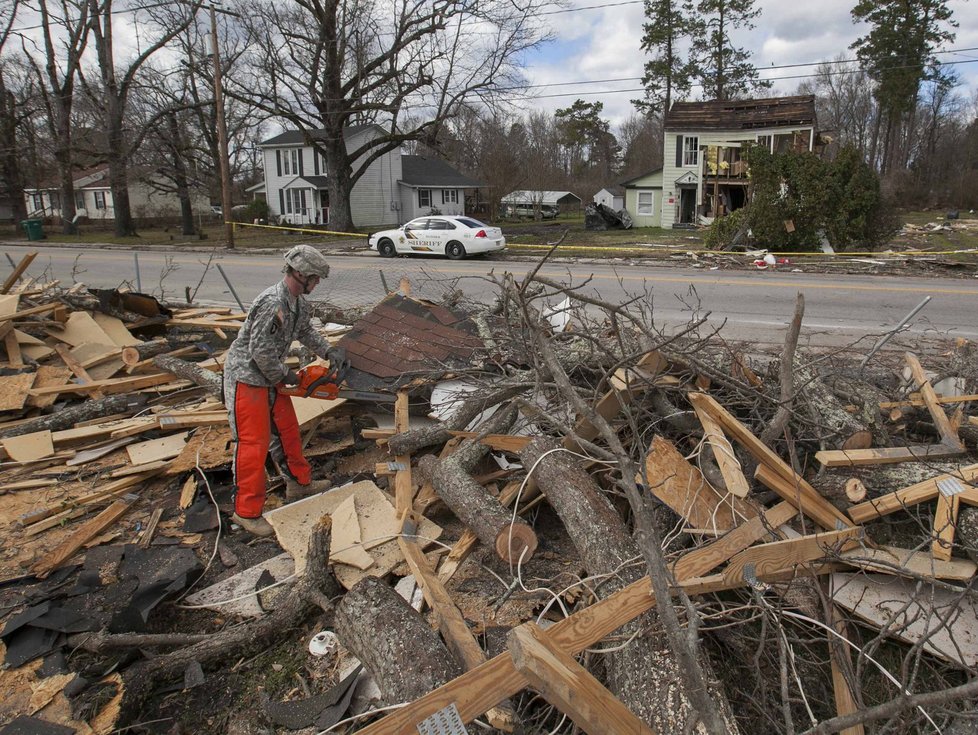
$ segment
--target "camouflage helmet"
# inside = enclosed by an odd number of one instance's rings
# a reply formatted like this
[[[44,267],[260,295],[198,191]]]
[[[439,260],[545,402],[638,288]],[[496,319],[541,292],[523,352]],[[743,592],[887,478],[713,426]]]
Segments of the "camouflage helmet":
[[[318,276],[324,279],[328,277],[330,269],[325,257],[320,251],[310,245],[303,244],[295,246],[285,253],[284,258],[286,265],[304,276]]]

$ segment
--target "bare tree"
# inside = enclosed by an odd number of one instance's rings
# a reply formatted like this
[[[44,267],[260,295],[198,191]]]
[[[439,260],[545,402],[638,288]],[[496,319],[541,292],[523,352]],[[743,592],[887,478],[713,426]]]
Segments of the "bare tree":
[[[243,15],[249,35],[249,73],[228,81],[229,95],[251,101],[266,112],[303,131],[322,130],[307,140],[324,156],[328,170],[331,219],[334,229],[347,230],[353,227],[349,193],[373,161],[411,140],[435,140],[442,127],[470,100],[491,100],[505,88],[508,96],[521,81],[518,65],[521,54],[545,37],[536,16],[551,0],[531,0],[523,5],[500,0],[475,3],[462,0],[439,0],[434,3],[404,0],[383,7],[367,0],[330,0],[326,2],[250,0]],[[348,151],[344,136],[348,126],[376,123],[381,131]],[[424,121],[407,129],[404,116],[411,115]]]
[[[8,80],[13,65],[9,57],[0,57],[0,141],[0,172],[2,176],[2,193],[11,201],[15,221],[19,221],[27,216],[24,194],[24,176],[18,142],[20,125],[23,115],[23,105],[9,86]],[[4,0],[0,5],[0,55],[2,55],[10,37],[19,6],[19,0]]]

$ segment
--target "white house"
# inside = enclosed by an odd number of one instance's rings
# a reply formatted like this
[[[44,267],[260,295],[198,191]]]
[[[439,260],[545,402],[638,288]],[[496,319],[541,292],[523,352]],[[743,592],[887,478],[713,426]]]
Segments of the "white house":
[[[445,162],[418,156],[405,155],[395,149],[375,160],[353,186],[350,196],[350,206],[354,225],[361,227],[404,222],[416,216],[436,210],[444,214],[463,214],[465,189],[477,188],[480,184],[462,175]],[[287,131],[261,143],[265,176],[264,183],[248,190],[258,194],[264,193],[272,220],[292,224],[327,224],[329,220],[328,170],[324,157],[312,144],[326,134],[323,130]],[[373,124],[347,127],[343,132],[347,151],[355,150],[372,137],[384,134],[383,129]]]
[[[674,103],[664,119],[664,167],[624,182],[626,208],[632,216],[636,226],[657,226],[671,228],[711,222],[715,216],[738,209],[746,203],[749,180],[747,164],[742,152],[748,145],[763,145],[773,152],[793,150],[813,151],[817,143],[814,97],[809,95],[766,99]]]
[[[101,165],[79,173],[73,181],[76,217],[86,217],[91,221],[114,220],[115,215],[107,165]],[[130,181],[128,188],[131,214],[138,219],[146,219],[178,217],[181,212],[179,200],[175,194],[158,192],[145,182],[136,179]],[[29,218],[61,217],[61,195],[60,186],[50,185],[24,189]],[[191,196],[195,213],[208,212],[209,198],[205,192],[194,191]]]
[[[625,205],[624,189],[620,186],[612,186],[602,189],[595,193],[592,199],[595,204],[600,204],[616,211],[623,209]]]

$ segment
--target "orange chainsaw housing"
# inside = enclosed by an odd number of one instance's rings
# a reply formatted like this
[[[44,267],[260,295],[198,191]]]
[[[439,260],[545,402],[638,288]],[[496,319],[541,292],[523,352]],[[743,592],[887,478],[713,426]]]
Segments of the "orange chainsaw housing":
[[[320,365],[310,365],[298,371],[299,383],[295,386],[278,385],[278,394],[293,396],[332,400],[336,399],[339,394],[339,386],[335,381],[329,379],[334,377],[335,373],[331,368]]]

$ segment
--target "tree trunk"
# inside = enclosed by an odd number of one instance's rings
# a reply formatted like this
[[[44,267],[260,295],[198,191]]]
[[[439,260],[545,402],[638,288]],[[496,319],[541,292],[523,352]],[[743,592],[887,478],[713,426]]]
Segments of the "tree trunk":
[[[55,413],[37,418],[29,422],[0,432],[0,438],[7,438],[45,430],[56,431],[71,428],[74,424],[116,414],[127,413],[143,406],[148,401],[148,396],[141,394],[116,394],[97,400],[89,400],[60,410]]]
[[[166,355],[159,355],[153,358],[153,364],[165,371],[170,372],[179,377],[192,382],[204,388],[216,397],[221,398],[223,391],[223,382],[220,375],[188,361]]]
[[[168,145],[171,151],[173,160],[174,182],[181,209],[181,223],[183,235],[193,235],[196,231],[193,218],[193,209],[190,194],[189,179],[184,158],[184,150],[183,137],[175,113],[171,112],[166,116],[169,133]]]
[[[432,455],[428,455],[419,461],[419,468],[424,475],[430,478],[435,491],[459,519],[487,546],[493,549],[501,559],[508,562],[527,561],[534,555],[538,542],[536,535],[532,528],[520,520],[513,521],[512,513],[468,474],[472,468],[489,450],[479,443],[468,443],[444,459],[439,460]]]
[[[534,478],[561,519],[589,574],[603,579],[595,589],[602,599],[641,577],[642,567],[625,563],[641,555],[638,546],[628,533],[623,522],[608,500],[576,459],[564,452],[552,452],[560,446],[554,439],[542,438],[533,441],[518,453],[525,467],[536,466]],[[637,636],[620,650],[609,654],[606,668],[610,688],[623,703],[658,733],[685,732],[684,727],[692,726],[689,699],[682,687],[683,678],[654,612],[648,612],[619,630],[621,637]],[[716,687],[711,693],[732,733],[737,729],[724,693]],[[716,680],[703,656],[703,665],[711,682]]]
[[[19,146],[17,101],[13,93],[6,88],[3,68],[0,66],[0,137],[7,142],[0,157],[0,172],[2,172],[3,190],[11,203],[13,218],[16,225],[27,217],[26,205],[24,193],[24,176],[21,164],[21,150]]]
[[[122,360],[125,365],[132,366],[144,360],[170,352],[181,347],[206,341],[205,335],[192,334],[190,335],[178,335],[156,339],[125,347],[121,351]]]
[[[413,701],[463,673],[437,634],[422,616],[417,612],[386,583],[372,576],[366,576],[348,591],[336,608],[334,624],[339,640],[362,662],[374,678],[386,703],[391,704]]]

